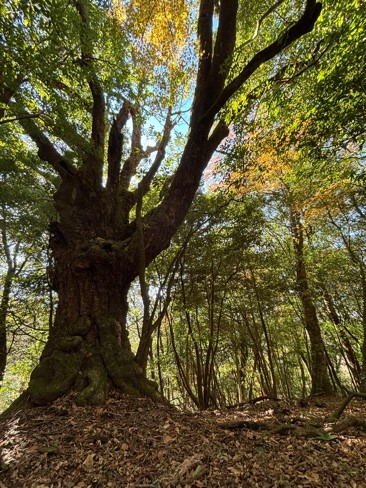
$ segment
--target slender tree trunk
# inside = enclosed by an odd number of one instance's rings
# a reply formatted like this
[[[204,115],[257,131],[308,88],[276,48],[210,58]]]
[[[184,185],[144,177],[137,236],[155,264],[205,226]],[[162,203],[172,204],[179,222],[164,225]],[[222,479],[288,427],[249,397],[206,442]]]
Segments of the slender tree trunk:
[[[1,300],[0,307],[0,382],[2,382],[4,375],[6,367],[7,361],[7,331],[6,324],[9,306],[11,288],[14,275],[14,270],[11,265],[7,270],[5,277]]]
[[[250,266],[250,271],[252,284],[256,299],[260,320],[264,334],[266,342],[269,365],[271,375],[272,379],[271,391],[270,396],[277,397],[277,380],[275,371],[274,364],[272,349],[272,342],[269,335],[267,325],[265,320],[262,306],[255,276],[252,268]]]
[[[312,383],[311,394],[325,393],[330,394],[333,390],[328,371],[326,352],[316,311],[311,294],[306,270],[304,254],[304,242],[303,229],[300,214],[290,206],[290,214],[291,228],[295,255],[297,286],[303,309],[305,327],[310,340],[311,360],[310,371]]]
[[[340,342],[341,352],[350,373],[352,383],[358,388],[361,374],[361,367],[358,360],[350,340],[343,327],[341,318],[337,310],[333,299],[326,288],[324,284],[322,284],[322,288],[329,318],[334,324]]]
[[[362,358],[361,372],[359,377],[360,391],[362,392],[366,392],[366,270],[362,253],[361,254],[355,250],[350,237],[345,234],[340,224],[337,224],[329,210],[328,215],[332,223],[338,230],[351,259],[360,270],[361,290],[362,296],[361,307],[361,312],[363,332],[363,340],[361,348]],[[354,199],[353,204],[355,209],[363,219],[364,216]]]
[[[363,263],[360,266],[361,275],[362,295],[362,319],[363,331],[362,354],[362,364],[360,378],[360,391],[364,393],[366,392],[366,272]]]
[[[10,245],[7,232],[6,209],[3,203],[2,205],[1,240],[6,260],[7,267],[5,276],[0,305],[0,382],[2,382],[4,375],[8,358],[7,337],[7,321],[11,292],[13,281],[17,271],[21,270],[25,263],[25,260],[17,270],[17,260],[20,243],[19,242],[14,246],[13,253]]]

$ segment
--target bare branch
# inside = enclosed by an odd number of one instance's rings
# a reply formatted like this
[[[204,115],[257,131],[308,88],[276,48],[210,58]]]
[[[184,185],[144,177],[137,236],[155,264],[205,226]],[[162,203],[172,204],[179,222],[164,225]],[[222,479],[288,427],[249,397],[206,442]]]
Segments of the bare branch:
[[[123,166],[120,177],[120,190],[127,190],[129,186],[131,179],[136,173],[137,168],[141,161],[149,157],[153,152],[157,151],[156,157],[150,169],[143,179],[143,188],[149,185],[165,156],[165,147],[169,141],[170,133],[172,127],[171,122],[171,109],[169,109],[164,129],[162,140],[154,146],[149,146],[145,149],[142,148],[141,139],[141,125],[135,108],[130,105],[130,112],[132,117],[133,125],[131,148],[130,154]],[[147,192],[143,189],[143,196]],[[137,194],[135,191],[135,200]]]
[[[157,150],[156,157],[149,170],[140,182],[139,187],[141,187],[142,195],[145,195],[149,190],[152,181],[165,157],[165,151],[170,139],[172,129],[174,125],[171,119],[171,108],[169,108],[164,127],[163,135],[161,140],[155,149],[154,147],[147,148],[152,151]]]
[[[285,0],[278,0],[275,4],[270,7],[260,18],[257,23],[253,34],[251,38],[247,39],[240,47],[242,48],[254,41],[258,35],[262,24],[266,18],[280,6],[284,1]]]
[[[37,113],[35,114],[27,114],[21,115],[7,119],[5,119],[1,120],[1,114],[0,117],[0,125],[5,125],[3,124],[9,123],[20,120],[30,118],[40,118],[45,114],[41,113]]]
[[[133,127],[132,131],[131,146],[131,150],[129,156],[126,160],[121,171],[120,178],[120,190],[128,190],[131,179],[135,174],[138,166],[141,161],[146,156],[142,149],[141,140],[141,124],[138,119],[138,115],[135,106],[134,108],[130,103],[129,108],[129,112],[132,118]]]

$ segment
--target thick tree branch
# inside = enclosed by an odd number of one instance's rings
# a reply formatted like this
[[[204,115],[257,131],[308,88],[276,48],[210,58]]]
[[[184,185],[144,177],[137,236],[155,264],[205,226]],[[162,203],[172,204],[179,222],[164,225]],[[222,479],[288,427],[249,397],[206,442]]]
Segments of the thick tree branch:
[[[20,86],[25,80],[24,74],[20,73],[19,73],[11,87],[9,86],[4,86],[0,93],[0,104],[4,105],[8,105],[11,99],[16,92],[17,90]],[[4,107],[0,107],[0,120],[4,117],[5,113],[5,107],[3,106]]]
[[[211,89],[213,91],[209,93],[210,97],[216,98],[221,92],[224,86],[225,81],[230,68],[232,55],[235,47],[236,37],[236,21],[238,6],[238,0],[226,0],[225,2],[221,2],[219,18],[219,22],[216,39],[213,58],[210,75]]]
[[[232,121],[238,116],[242,117],[249,113],[256,101],[259,101],[261,97],[268,89],[268,85],[279,86],[293,82],[305,72],[317,65],[322,56],[328,51],[329,45],[322,51],[318,53],[320,43],[318,43],[310,58],[305,61],[298,61],[295,63],[290,63],[283,66],[272,76],[268,79],[266,84],[261,83],[254,87],[250,92],[246,94],[245,101],[240,104],[238,110],[233,113]],[[286,75],[290,69],[295,73]]]
[[[201,90],[207,81],[207,80],[211,66],[212,59],[213,39],[213,24],[214,0],[201,0],[200,5],[198,24],[199,54],[199,64],[197,80],[197,88],[196,93]]]
[[[35,143],[38,148],[38,155],[40,159],[49,163],[59,174],[63,179],[76,174],[76,169],[73,164],[60,154],[51,142],[35,123],[33,119],[28,118],[19,120],[19,122],[25,131]]]
[[[301,17],[293,26],[288,29],[277,39],[271,44],[257,53],[243,69],[238,76],[231,81],[224,89],[221,94],[205,114],[204,118],[210,119],[216,115],[225,104],[242,86],[257,69],[263,64],[274,57],[295,41],[312,30],[316,21],[320,14],[322,5],[314,0],[307,0],[305,11]]]
[[[212,19],[208,21],[207,14],[213,15],[213,3],[207,0],[202,0],[200,9],[199,26],[199,38],[201,48],[196,87],[187,142],[177,169],[167,192],[160,204],[144,216],[144,240],[146,264],[150,263],[159,253],[169,245],[170,240],[185,217],[199,185],[203,171],[212,155],[224,137],[228,135],[228,128],[220,121],[212,131],[212,127],[216,115],[225,104],[237,91],[255,70],[265,62],[274,57],[298,38],[311,31],[321,11],[321,4],[313,0],[307,0],[305,11],[299,20],[274,42],[254,56],[238,76],[224,88],[214,102],[210,105],[210,81],[207,76],[207,67],[212,64]],[[233,7],[234,3],[230,2],[231,10],[227,7],[226,14],[230,12],[236,17]],[[225,19],[226,26],[235,20]]]
[[[80,64],[86,71],[89,87],[93,98],[92,119],[92,129],[91,138],[94,148],[94,153],[93,157],[89,157],[87,163],[87,171],[93,174],[97,183],[101,183],[104,154],[105,132],[105,105],[103,89],[93,64],[93,51],[91,35],[91,30],[87,8],[85,2],[83,0],[74,2],[81,19],[81,30],[80,34],[81,48],[81,57]]]
[[[116,118],[113,119],[109,135],[108,148],[108,169],[107,188],[115,188],[118,186],[120,174],[123,140],[122,130],[124,127],[130,115],[130,105],[128,102],[124,102]]]
[[[229,135],[229,130],[228,126],[222,121],[220,119],[211,134],[208,140],[208,153],[210,159],[211,157],[223,139]]]
[[[79,155],[80,154],[93,157],[93,148],[90,147],[90,143],[82,136],[77,132],[76,128],[72,125],[64,114],[60,114],[55,120],[45,115],[44,119],[48,118],[52,124],[52,134],[57,137],[58,137],[63,141],[74,151]]]

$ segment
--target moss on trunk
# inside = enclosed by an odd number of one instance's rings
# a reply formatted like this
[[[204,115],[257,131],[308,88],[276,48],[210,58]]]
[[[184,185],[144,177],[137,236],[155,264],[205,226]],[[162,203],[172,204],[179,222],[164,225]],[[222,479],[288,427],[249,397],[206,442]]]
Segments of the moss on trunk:
[[[80,258],[80,245],[75,248],[73,252],[62,253],[57,273],[59,300],[55,322],[39,364],[32,373],[28,391],[31,401],[36,404],[46,404],[71,391],[76,391],[75,401],[78,405],[99,404],[105,402],[111,389],[116,388],[126,393],[156,398],[160,398],[156,385],[146,378],[143,370],[137,363],[130,346],[126,324],[128,287],[133,278],[127,276],[110,247],[104,250],[103,240],[100,240],[100,252],[95,253],[96,241],[95,239],[87,252],[87,246],[83,246],[83,259]]]

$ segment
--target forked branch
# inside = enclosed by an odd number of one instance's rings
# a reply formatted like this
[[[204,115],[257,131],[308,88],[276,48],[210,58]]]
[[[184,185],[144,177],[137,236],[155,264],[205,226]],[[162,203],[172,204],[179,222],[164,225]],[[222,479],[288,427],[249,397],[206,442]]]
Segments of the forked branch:
[[[320,14],[322,7],[321,3],[311,0],[307,0],[306,7],[304,12],[300,19],[271,44],[257,53],[242,70],[223,90],[221,94],[205,114],[204,118],[209,120],[216,115],[219,111],[226,103],[243,85],[258,68],[266,62],[273,58],[298,39],[313,29],[314,25]]]
[[[130,104],[125,100],[116,118],[114,118],[111,127],[109,134],[108,149],[108,169],[107,188],[111,189],[118,187],[121,165],[123,138],[122,129],[124,128],[130,115]]]
[[[174,126],[171,116],[171,108],[169,108],[164,127],[162,138],[161,140],[155,148],[148,148],[152,150],[157,150],[157,153],[153,162],[150,168],[146,174],[141,181],[140,184],[142,195],[144,195],[149,191],[151,183],[165,157],[166,148],[169,142],[172,130]]]
[[[137,168],[143,158],[147,157],[146,153],[142,150],[141,135],[141,122],[139,119],[139,115],[136,108],[131,104],[129,104],[129,113],[132,119],[133,128],[132,131],[131,144],[131,148],[130,153],[124,164],[120,173],[119,186],[121,190],[127,191],[129,187],[131,179],[136,173]]]

